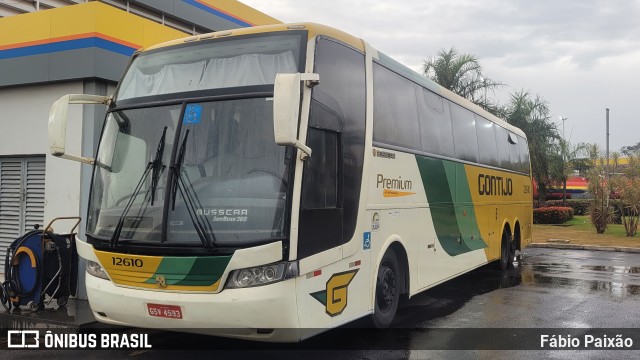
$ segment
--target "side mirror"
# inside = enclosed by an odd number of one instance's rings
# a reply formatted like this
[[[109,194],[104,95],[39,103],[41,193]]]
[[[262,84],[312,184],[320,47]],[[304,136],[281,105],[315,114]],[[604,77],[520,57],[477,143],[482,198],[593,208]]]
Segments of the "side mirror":
[[[70,94],[62,97],[53,104],[50,111],[48,125],[48,134],[50,153],[54,156],[89,164],[93,164],[96,159],[65,154],[66,138],[66,129],[68,113],[68,104],[100,104],[109,105],[111,101],[110,97],[105,96],[81,94]]]
[[[294,146],[304,152],[307,156],[311,156],[312,150],[298,139],[298,130],[300,110],[301,92],[300,86],[303,81],[310,87],[319,82],[319,75],[312,73],[299,73],[293,74],[280,73],[276,75],[274,87],[274,134],[276,145]]]

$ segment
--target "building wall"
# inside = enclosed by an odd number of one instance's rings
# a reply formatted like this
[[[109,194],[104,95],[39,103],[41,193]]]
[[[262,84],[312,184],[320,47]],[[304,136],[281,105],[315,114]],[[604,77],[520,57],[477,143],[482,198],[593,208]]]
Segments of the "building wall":
[[[47,134],[47,120],[51,104],[60,97],[69,93],[82,93],[83,87],[82,81],[0,89],[0,146],[0,155],[46,155],[45,201],[44,216],[45,222],[57,216],[76,216],[79,212],[80,164],[53,157],[49,153]],[[81,149],[82,117],[82,108],[78,106],[69,108],[69,116],[67,146],[68,152],[79,154]]]
[[[100,2],[92,2],[83,4],[26,14],[0,19],[0,68],[3,74],[0,78],[0,86],[19,85],[95,77],[117,82],[130,57],[138,48],[181,37],[188,35],[160,24],[126,12]]]
[[[151,7],[178,18],[189,21],[209,29],[214,30],[230,29],[242,27],[280,23],[281,22],[244,4],[235,0],[139,0],[134,2]]]

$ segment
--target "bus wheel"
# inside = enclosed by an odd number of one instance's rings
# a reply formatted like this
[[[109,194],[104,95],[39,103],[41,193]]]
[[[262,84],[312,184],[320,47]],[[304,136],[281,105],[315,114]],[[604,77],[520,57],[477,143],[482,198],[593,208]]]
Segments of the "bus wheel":
[[[512,243],[509,233],[506,229],[503,231],[501,243],[500,269],[504,271],[508,268],[512,267],[515,254],[515,250]]]
[[[372,316],[372,322],[376,328],[387,328],[392,322],[399,304],[400,286],[399,282],[401,277],[399,264],[395,252],[390,249],[383,255],[378,271],[376,284],[375,297],[374,312]]]

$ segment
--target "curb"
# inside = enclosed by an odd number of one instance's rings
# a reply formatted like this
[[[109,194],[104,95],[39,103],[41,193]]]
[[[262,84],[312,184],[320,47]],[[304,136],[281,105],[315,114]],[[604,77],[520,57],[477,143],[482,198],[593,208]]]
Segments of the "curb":
[[[566,244],[556,243],[530,243],[527,247],[546,248],[550,248],[572,250],[581,250],[604,251],[617,252],[636,253],[640,253],[640,248],[626,247],[616,247],[608,246],[588,245]]]

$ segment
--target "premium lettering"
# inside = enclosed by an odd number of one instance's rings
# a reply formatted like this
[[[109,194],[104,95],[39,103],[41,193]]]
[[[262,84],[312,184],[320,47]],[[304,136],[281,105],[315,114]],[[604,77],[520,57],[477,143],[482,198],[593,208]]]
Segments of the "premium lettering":
[[[397,190],[412,190],[412,181],[408,180],[403,180],[402,177],[395,178],[386,178],[381,174],[377,174],[377,183],[376,187],[379,188]]]

